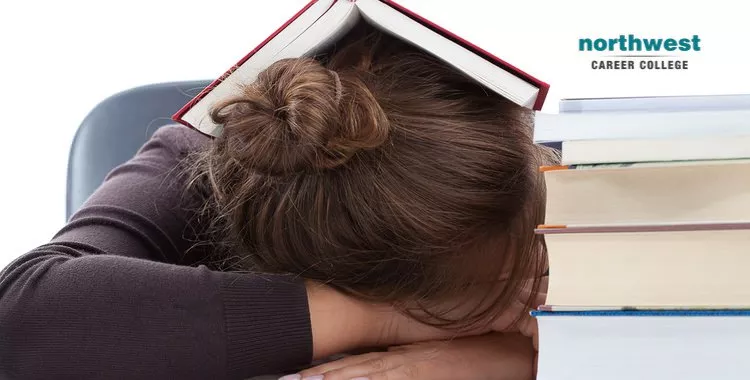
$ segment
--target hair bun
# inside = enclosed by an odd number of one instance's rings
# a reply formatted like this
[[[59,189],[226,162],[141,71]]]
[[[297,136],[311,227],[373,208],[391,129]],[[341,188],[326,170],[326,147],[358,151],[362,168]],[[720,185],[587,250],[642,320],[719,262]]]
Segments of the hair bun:
[[[354,75],[345,76],[329,70],[312,58],[279,60],[259,74],[255,83],[243,86],[240,95],[226,100],[214,109],[211,116],[217,124],[224,125],[220,140],[229,155],[255,170],[269,174],[288,174],[313,169],[327,169],[341,165],[361,149],[372,149],[381,145],[388,137],[389,121],[369,88]]]

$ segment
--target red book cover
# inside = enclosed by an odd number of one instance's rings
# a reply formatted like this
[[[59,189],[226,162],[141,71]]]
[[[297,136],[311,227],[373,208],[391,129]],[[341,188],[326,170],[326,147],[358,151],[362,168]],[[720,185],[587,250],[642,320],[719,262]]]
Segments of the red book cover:
[[[548,93],[549,85],[471,43],[417,14],[392,0],[379,0],[415,21],[455,43],[493,63],[538,88],[539,90],[533,109],[540,110]],[[172,120],[192,128],[193,126],[182,119],[185,113],[208,94],[215,87],[242,65],[282,31],[315,4],[319,0],[312,0],[262,42],[222,75],[210,84],[172,116]],[[355,0],[337,0],[341,1],[357,1]]]

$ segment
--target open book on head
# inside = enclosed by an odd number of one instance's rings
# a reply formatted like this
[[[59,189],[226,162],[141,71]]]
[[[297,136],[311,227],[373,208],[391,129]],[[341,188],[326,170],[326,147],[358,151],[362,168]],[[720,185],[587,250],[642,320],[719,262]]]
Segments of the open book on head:
[[[364,22],[382,31],[418,47],[442,60],[488,89],[522,106],[536,110],[540,110],[550,86],[410,11],[391,0],[313,0],[222,76],[207,87],[173,116],[174,120],[210,136],[219,136],[222,127],[213,123],[209,115],[211,109],[216,102],[234,94],[242,84],[252,83],[260,72],[275,62],[282,59],[314,56],[323,52],[341,39],[359,23]]]

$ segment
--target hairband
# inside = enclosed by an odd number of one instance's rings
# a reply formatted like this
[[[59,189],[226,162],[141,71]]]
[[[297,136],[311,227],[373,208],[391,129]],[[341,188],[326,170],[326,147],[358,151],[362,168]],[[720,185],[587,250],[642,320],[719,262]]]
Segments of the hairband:
[[[341,99],[343,95],[343,88],[339,75],[336,71],[331,70],[327,70],[331,73],[331,75],[334,79],[336,88],[335,101],[337,105],[341,102]]]

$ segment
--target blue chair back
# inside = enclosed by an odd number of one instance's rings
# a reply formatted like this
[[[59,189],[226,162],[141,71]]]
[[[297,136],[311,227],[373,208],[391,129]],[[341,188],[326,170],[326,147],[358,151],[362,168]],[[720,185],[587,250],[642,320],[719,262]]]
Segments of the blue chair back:
[[[73,141],[69,156],[67,176],[66,220],[70,217],[102,183],[106,175],[117,166],[129,160],[157,129],[165,125],[172,124],[171,116],[211,82],[203,80],[155,84],[134,88],[114,95],[101,102],[90,112],[79,127]]]

